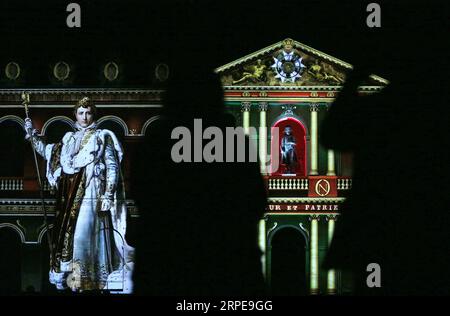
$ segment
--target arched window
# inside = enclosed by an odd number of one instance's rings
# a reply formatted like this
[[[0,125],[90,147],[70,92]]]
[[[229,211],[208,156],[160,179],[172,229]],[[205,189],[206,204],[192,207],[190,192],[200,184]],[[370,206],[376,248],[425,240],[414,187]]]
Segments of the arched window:
[[[122,145],[123,145],[124,139],[126,135],[125,132],[123,124],[120,123],[115,120],[99,120],[98,128],[101,129],[107,129],[113,132],[116,136]]]
[[[300,230],[289,227],[285,227],[275,233],[271,241],[271,290],[273,295],[306,295],[308,289],[306,260],[307,262],[306,241]]]
[[[150,130],[151,128],[151,124],[158,120],[162,116],[158,115],[152,117],[145,122],[142,128],[141,133],[142,135],[146,135]]]
[[[21,288],[21,238],[15,230],[8,227],[0,227],[0,238],[2,246],[0,248],[0,295],[20,294]]]
[[[0,139],[1,143],[0,158],[0,177],[22,177],[24,168],[24,150],[27,143],[25,139],[25,132],[22,125],[16,120],[10,119],[6,119],[4,120],[0,120]]]
[[[61,119],[53,118],[47,122],[45,124],[42,132],[45,137],[47,143],[55,143],[60,142],[66,133],[70,131],[74,131],[73,125],[73,121],[67,118],[61,116]]]

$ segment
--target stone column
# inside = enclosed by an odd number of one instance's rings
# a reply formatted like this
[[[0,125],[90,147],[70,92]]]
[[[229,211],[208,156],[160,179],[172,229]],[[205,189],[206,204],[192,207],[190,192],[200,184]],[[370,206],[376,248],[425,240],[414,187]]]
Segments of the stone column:
[[[266,280],[267,280],[266,269],[266,245],[267,241],[266,236],[266,218],[262,218],[264,219],[260,219],[258,227],[258,239],[259,247],[261,251],[261,262],[263,275]]]
[[[336,293],[336,277],[335,270],[333,269],[328,271],[327,278],[327,293],[331,295],[337,294]],[[328,245],[330,246],[333,237],[335,225],[335,220],[336,222],[337,216],[335,215],[328,215],[326,218],[328,222]]]
[[[328,150],[328,161],[327,176],[334,176],[336,175],[335,168],[335,158],[334,151],[332,150]]]
[[[329,149],[327,153],[327,163],[328,161],[327,168],[327,176],[334,176],[336,175],[335,164],[335,155],[333,150]],[[329,102],[326,106],[326,109],[328,112],[331,106],[331,105]]]
[[[309,219],[310,219],[311,223],[311,229],[310,252],[310,293],[314,295],[319,293],[319,275],[318,240],[318,227],[319,215],[311,215]]]
[[[315,103],[310,105],[311,118],[310,123],[311,124],[310,129],[310,141],[311,146],[310,154],[311,152],[310,159],[310,175],[318,175],[318,117],[319,105]]]
[[[249,135],[250,120],[250,116],[251,102],[247,101],[243,102],[241,102],[241,110],[243,113],[243,127],[245,134]]]
[[[266,102],[259,102],[260,117],[259,132],[259,141],[258,145],[259,149],[259,155],[261,171],[262,175],[267,173],[267,168],[266,164],[267,158],[267,122],[266,122],[268,103]]]

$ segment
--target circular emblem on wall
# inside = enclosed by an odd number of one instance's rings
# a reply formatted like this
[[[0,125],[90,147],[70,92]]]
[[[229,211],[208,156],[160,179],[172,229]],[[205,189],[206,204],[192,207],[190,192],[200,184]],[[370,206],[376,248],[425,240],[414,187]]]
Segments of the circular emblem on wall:
[[[271,67],[273,68],[276,73],[275,78],[279,78],[283,82],[295,82],[296,79],[300,78],[302,73],[305,66],[302,62],[302,57],[301,57],[293,51],[288,52],[283,51],[277,55],[274,59],[274,63]]]
[[[16,80],[20,75],[20,67],[17,63],[13,62],[10,62],[6,65],[5,70],[5,74],[8,79],[12,80]]]
[[[103,72],[106,79],[110,81],[113,81],[117,79],[119,73],[119,69],[117,64],[114,62],[110,62],[105,65],[104,70]]]
[[[155,68],[155,76],[158,80],[162,82],[167,80],[169,76],[169,69],[168,65],[164,63],[159,63]]]
[[[57,63],[56,63],[53,69],[53,73],[56,79],[60,80],[58,81],[63,81],[69,77],[70,73],[70,68],[68,64],[65,62],[61,61]]]
[[[320,196],[325,196],[329,194],[331,189],[331,187],[330,182],[324,179],[320,179],[320,180],[316,182],[315,189],[316,193]]]

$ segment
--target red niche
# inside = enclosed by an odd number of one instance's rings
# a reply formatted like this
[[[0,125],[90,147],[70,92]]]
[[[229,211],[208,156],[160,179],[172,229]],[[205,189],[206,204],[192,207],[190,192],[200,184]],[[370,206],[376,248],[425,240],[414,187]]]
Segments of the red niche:
[[[272,140],[271,141],[271,166],[270,170],[272,175],[293,174],[297,176],[306,176],[306,130],[303,124],[299,120],[291,117],[281,119],[274,124],[271,129]],[[296,143],[295,150],[296,162],[290,171],[287,166],[282,159],[281,148],[282,140],[285,135],[285,130],[287,126],[290,126],[292,131],[291,135],[294,137]],[[275,164],[277,156],[278,154],[279,168],[277,169]],[[278,135],[278,142],[274,139]],[[278,128],[278,133],[276,129],[276,128]]]

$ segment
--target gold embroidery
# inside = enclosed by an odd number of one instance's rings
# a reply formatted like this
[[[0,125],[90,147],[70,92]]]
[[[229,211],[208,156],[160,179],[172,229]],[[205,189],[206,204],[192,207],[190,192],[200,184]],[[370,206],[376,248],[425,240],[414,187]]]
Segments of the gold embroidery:
[[[53,148],[52,149],[50,164],[50,171],[52,175],[60,165],[60,160],[62,145],[61,141],[60,143],[55,144]]]
[[[82,178],[78,187],[77,192],[72,205],[70,209],[70,216],[73,220],[71,221],[72,225],[68,225],[65,232],[63,242],[62,257],[63,261],[68,261],[72,259],[73,253],[73,240],[74,236],[73,231],[75,227],[76,223],[76,219],[81,206],[82,200],[85,193],[85,188],[84,190],[86,176],[83,169],[83,172]]]
[[[93,129],[89,129],[91,130],[86,131],[84,136],[83,137],[80,147],[79,151],[81,151],[83,148],[89,141],[91,137],[94,134],[95,130]]]
[[[73,264],[73,269],[72,273],[68,275],[67,279],[67,283],[72,289],[91,290],[99,289],[103,289],[107,283],[108,273],[105,265],[97,263],[89,265],[83,263],[79,260],[76,260]]]

